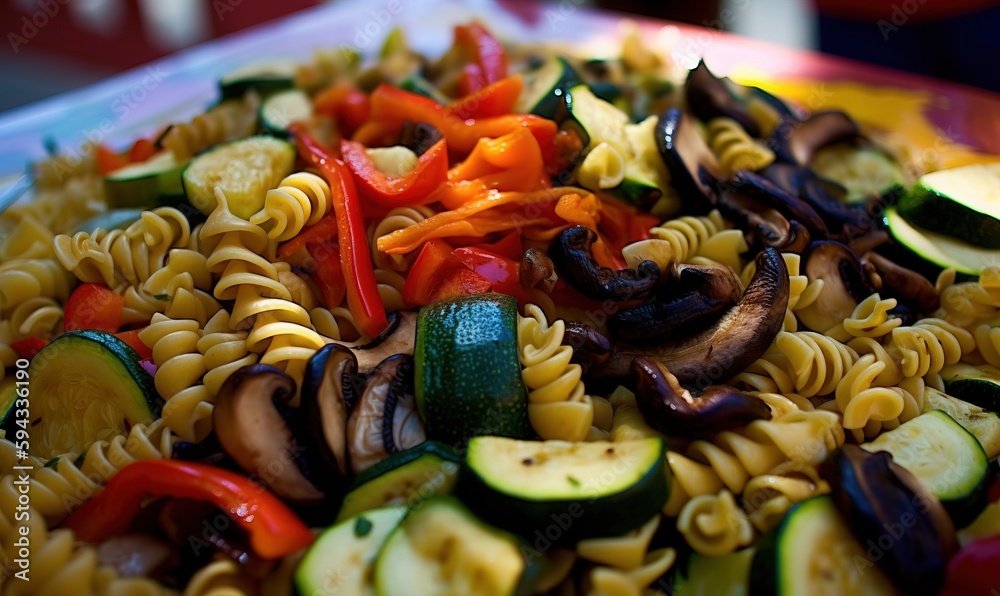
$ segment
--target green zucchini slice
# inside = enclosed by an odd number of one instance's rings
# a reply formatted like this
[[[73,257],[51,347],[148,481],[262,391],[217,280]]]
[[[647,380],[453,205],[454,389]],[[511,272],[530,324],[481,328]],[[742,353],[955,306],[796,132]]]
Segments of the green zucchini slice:
[[[498,526],[511,529],[535,541],[536,547],[543,549],[546,542],[562,544],[585,538],[621,535],[642,525],[665,505],[669,491],[663,440],[656,438],[618,442],[571,443],[560,441],[521,441],[498,437],[476,437],[470,441],[456,493],[485,520]]]
[[[131,164],[112,172],[105,177],[104,184],[109,207],[140,207],[147,208],[174,203],[183,198],[184,193],[181,181],[181,174],[185,164],[178,164],[171,151],[161,151],[143,162]]]
[[[262,102],[260,109],[259,120],[266,131],[277,134],[285,134],[292,123],[311,120],[312,114],[312,103],[309,97],[302,91],[293,89],[275,94]]]
[[[960,273],[974,276],[978,276],[987,264],[1000,262],[1000,250],[978,247],[953,237],[936,232],[919,228],[905,220],[895,207],[890,207],[885,214],[885,223],[890,234],[897,242],[920,259],[940,268],[953,268]]]
[[[149,424],[159,416],[161,400],[155,388],[153,378],[140,364],[141,356],[123,341],[109,333],[93,330],[81,330],[61,334],[36,354],[29,365],[30,393],[29,416],[32,424],[31,439],[32,455],[46,459],[66,453],[81,453],[96,441],[107,440],[127,433],[132,426],[140,423]]]
[[[375,594],[382,595],[434,596],[441,594],[460,594],[464,596],[529,594],[536,568],[526,560],[524,547],[515,537],[483,523],[454,498],[441,496],[433,498],[407,516],[386,541],[375,564]]]
[[[880,148],[873,146],[857,146],[845,143],[835,145],[818,150],[810,162],[810,166],[820,177],[840,183],[848,190],[844,201],[850,204],[862,203],[874,196],[882,196],[890,189],[898,185],[906,185],[906,178],[901,164]]]
[[[537,69],[524,73],[525,84],[515,108],[516,113],[530,113],[549,119],[554,118],[562,100],[561,96],[563,92],[580,82],[579,76],[566,59],[560,56],[549,56]]]
[[[990,460],[996,459],[1000,453],[1000,417],[995,413],[987,411],[980,407],[946,394],[942,393],[928,386],[925,391],[924,406],[924,412],[939,410],[946,413],[967,430],[975,436]]]
[[[375,560],[386,538],[399,524],[407,512],[405,507],[396,506],[377,509],[346,519],[323,532],[309,548],[294,573],[294,582],[298,592],[305,595],[320,594],[344,594],[359,595],[374,594],[372,571]]]
[[[987,365],[976,366],[960,363],[943,368],[940,374],[944,380],[946,393],[992,412],[1000,412],[1000,369]]]
[[[298,64],[293,61],[275,60],[247,65],[229,73],[220,79],[219,84],[223,100],[243,97],[249,90],[254,90],[263,97],[292,88],[294,84],[295,75],[298,69]]]
[[[427,441],[414,447],[392,455],[360,474],[344,498],[337,520],[343,520],[368,510],[389,505],[404,504],[410,507],[418,507],[420,503],[434,495],[451,493],[457,477],[461,458],[451,447],[435,441]]]
[[[932,411],[921,415],[861,446],[871,452],[886,451],[892,454],[894,462],[911,472],[940,500],[959,528],[971,522],[986,504],[988,459],[978,440],[946,413],[939,411]]]
[[[248,219],[263,207],[267,191],[277,187],[283,178],[291,173],[296,155],[296,147],[290,143],[270,136],[254,136],[220,145],[192,159],[183,172],[184,192],[189,202],[205,215],[209,215],[218,206],[215,190],[218,186],[225,195],[231,212],[238,217]]]
[[[674,574],[674,594],[688,596],[714,596],[722,594],[734,596],[747,594],[750,568],[757,549],[751,547],[721,556],[709,557],[694,553],[690,555],[686,566],[677,564]]]
[[[750,584],[754,589],[754,594],[788,596],[812,594],[891,595],[896,593],[892,583],[867,555],[864,548],[853,536],[829,496],[823,495],[803,501],[793,506],[779,525],[761,539],[751,567]]]
[[[914,225],[955,238],[960,238],[973,245],[989,249],[1000,249],[1000,164],[974,164],[956,168],[932,172],[921,177],[913,189],[900,200],[898,206],[899,214]]]

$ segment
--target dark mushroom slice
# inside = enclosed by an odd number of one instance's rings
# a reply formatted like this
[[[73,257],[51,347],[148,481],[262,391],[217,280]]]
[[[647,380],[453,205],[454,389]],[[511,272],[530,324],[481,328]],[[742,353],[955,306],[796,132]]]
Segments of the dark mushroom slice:
[[[725,185],[718,185],[717,206],[721,214],[732,222],[740,229],[744,231],[748,244],[752,247],[766,247],[779,249],[786,252],[801,252],[808,244],[810,240],[809,232],[796,220],[789,220],[776,209],[768,207],[759,199]]]
[[[360,399],[348,419],[347,432],[347,442],[352,470],[356,475],[392,454],[420,444],[426,440],[425,430],[417,412],[414,390],[414,372],[412,355],[395,355],[387,358],[372,371],[363,386]]]
[[[415,347],[416,323],[416,313],[407,311],[388,314],[389,325],[386,330],[376,338],[367,342],[360,342],[340,343],[354,351],[357,361],[357,373],[362,374],[368,374],[380,363],[389,356],[397,354],[405,354],[412,355]]]
[[[858,304],[874,292],[868,273],[856,255],[848,246],[834,240],[820,240],[810,244],[804,253],[802,270],[811,283],[823,279],[823,287],[816,301],[812,304],[795,312],[799,319],[810,330],[822,333],[827,331],[851,316]]]
[[[584,374],[593,367],[598,367],[604,364],[611,355],[613,347],[609,339],[588,324],[572,321],[566,321],[562,344],[573,348],[572,363],[578,364],[582,367]]]
[[[721,431],[741,427],[755,420],[771,419],[770,408],[762,401],[728,385],[712,385],[704,388],[697,397],[681,385],[676,377],[661,363],[653,359],[638,357],[631,363],[631,372],[635,381],[637,403],[645,421],[655,429],[669,436],[687,439],[695,439],[708,437]]]
[[[783,190],[780,186],[753,172],[744,171],[736,173],[726,185],[754,198],[767,207],[775,209],[789,220],[796,220],[809,231],[811,238],[818,239],[827,237],[829,232],[823,219],[809,203]]]
[[[617,311],[608,318],[608,328],[614,338],[638,345],[647,345],[661,341],[671,336],[684,335],[700,329],[715,321],[739,301],[743,289],[739,279],[729,267],[719,267],[680,265],[669,270],[672,280],[664,284],[649,301],[639,306]]]
[[[756,121],[751,117],[744,99],[737,98],[734,91],[737,86],[727,78],[716,77],[707,67],[702,59],[695,68],[689,71],[685,86],[686,105],[693,114],[706,123],[716,117],[727,117],[737,121],[752,137],[761,137],[760,129]],[[743,88],[744,94],[750,91],[746,88]]]
[[[853,208],[843,203],[843,198],[847,190],[834,182],[818,177],[809,170],[803,170],[800,197],[817,211],[833,233],[831,237],[837,239],[849,239],[859,237],[871,231],[877,227],[872,217],[862,209]]]
[[[677,108],[672,108],[661,116],[654,131],[657,148],[669,171],[671,183],[684,203],[687,211],[698,213],[708,212],[714,202],[714,191],[709,182],[724,179],[725,175],[714,153],[696,128],[692,119],[688,114]]]
[[[936,311],[940,306],[940,297],[934,286],[927,278],[912,270],[904,267],[874,252],[867,252],[861,258],[862,263],[868,263],[872,265],[880,283],[880,290],[906,304],[911,305],[920,313],[930,313]]]
[[[800,196],[803,183],[803,176],[804,170],[793,164],[782,162],[774,162],[761,171],[760,175],[772,182],[786,192],[794,196]]]
[[[430,124],[425,122],[414,123],[407,121],[404,125],[400,134],[399,144],[412,150],[417,156],[421,155],[443,138],[442,134],[437,128]]]
[[[558,278],[554,264],[549,256],[541,248],[533,247],[526,250],[522,256],[519,270],[520,284],[526,288],[538,288],[547,293],[551,292]]]
[[[307,364],[300,394],[300,408],[304,414],[310,448],[320,457],[326,469],[334,479],[345,479],[350,471],[347,448],[347,423],[349,411],[357,400],[357,388],[354,381],[357,373],[357,359],[350,348],[336,344],[329,344],[312,355]]]
[[[282,497],[301,503],[316,503],[326,496],[309,479],[303,469],[302,451],[280,408],[284,408],[296,391],[295,380],[271,365],[256,364],[241,368],[224,383],[216,399],[213,414],[215,433],[221,446],[247,473],[259,477],[269,488]]]
[[[807,166],[817,150],[836,143],[856,140],[860,135],[860,128],[846,113],[838,111],[817,112],[803,121],[785,120],[773,132],[768,144],[775,152],[779,160],[795,164],[801,167]]]
[[[174,546],[156,537],[145,534],[125,534],[107,539],[97,546],[97,556],[101,565],[112,567],[122,577],[142,577],[157,578],[178,568],[180,564],[180,558]]]
[[[632,359],[642,356],[658,360],[660,364],[666,366],[682,385],[699,388],[725,382],[758,359],[769,347],[782,326],[789,295],[789,281],[787,268],[778,250],[767,248],[756,256],[756,273],[745,290],[738,305],[730,309],[713,325],[695,334],[646,348],[631,346],[619,341],[617,349],[605,366],[596,371],[600,376],[623,377],[629,372]]]
[[[594,259],[592,253],[592,245],[598,239],[596,232],[582,225],[576,225],[562,231],[553,241],[549,250],[549,254],[559,273],[565,279],[575,288],[588,297],[598,300],[610,299],[619,301],[637,298],[654,288],[660,280],[660,268],[654,261],[643,261],[634,269],[624,269],[616,272],[606,267],[601,267]]]
[[[883,451],[870,453],[854,445],[846,445],[832,455],[824,467],[824,478],[831,483],[833,500],[862,545],[874,545],[882,555],[872,559],[894,582],[904,594],[935,594],[943,583],[949,558],[957,549],[957,540],[951,519],[938,499],[911,473],[894,463],[890,454]]]

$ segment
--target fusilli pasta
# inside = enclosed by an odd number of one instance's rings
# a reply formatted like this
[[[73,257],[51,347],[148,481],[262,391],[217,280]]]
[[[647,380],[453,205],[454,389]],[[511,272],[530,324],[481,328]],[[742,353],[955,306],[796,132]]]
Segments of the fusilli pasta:
[[[708,143],[723,167],[730,175],[741,170],[759,171],[774,162],[775,158],[774,152],[754,140],[743,128],[740,124],[731,118],[723,117],[717,117],[707,122]]]

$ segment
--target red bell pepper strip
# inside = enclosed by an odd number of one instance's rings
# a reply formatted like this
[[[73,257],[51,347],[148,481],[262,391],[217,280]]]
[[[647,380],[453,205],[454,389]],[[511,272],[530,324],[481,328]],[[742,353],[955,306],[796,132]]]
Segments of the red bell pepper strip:
[[[102,175],[106,175],[128,165],[129,159],[125,156],[115,152],[103,145],[98,145],[95,150],[97,163],[99,171]]]
[[[991,596],[996,593],[1000,580],[1000,535],[995,535],[969,544],[952,557],[949,563],[945,585],[940,594],[944,596]]]
[[[508,233],[499,240],[488,244],[478,244],[473,247],[483,249],[519,262],[524,253],[523,242],[520,233],[516,230]]]
[[[456,117],[461,119],[476,118],[488,118],[512,113],[523,89],[523,79],[520,75],[505,78],[490,84],[475,92],[457,100],[447,106],[448,111]]]
[[[11,343],[10,346],[19,357],[30,360],[43,348],[47,345],[48,340],[37,337],[29,337]]]
[[[134,349],[139,354],[142,359],[148,359],[153,357],[152,348],[146,345],[139,337],[139,333],[143,329],[135,329],[116,333],[115,334],[116,337],[124,342]]]
[[[147,139],[138,139],[131,147],[128,154],[128,160],[130,163],[143,162],[156,153],[156,148],[153,142]]]
[[[464,71],[459,83],[461,93],[466,93],[476,91],[507,76],[507,57],[503,46],[488,30],[478,23],[455,27],[455,45],[463,49],[470,61]]]
[[[471,247],[456,248],[454,253],[464,265],[490,282],[491,290],[516,297],[522,305],[531,301],[530,295],[521,284],[519,272],[520,262],[481,248]]]
[[[339,307],[342,303],[347,291],[341,262],[339,245],[331,242],[319,244],[310,244],[306,246],[315,264],[311,276],[320,292],[320,299],[324,306],[329,309]]]
[[[124,297],[101,285],[93,283],[85,283],[77,287],[68,298],[64,311],[64,331],[84,329],[96,329],[114,333],[118,331],[125,301]]]
[[[350,170],[361,193],[366,197],[380,204],[391,207],[423,205],[432,201],[432,192],[448,178],[448,159],[446,142],[443,138],[432,146],[419,157],[416,166],[404,176],[392,177],[379,170],[367,153],[365,147],[359,143],[346,140],[341,141],[341,151],[344,162]]]
[[[286,257],[292,255],[301,248],[310,244],[321,244],[326,243],[337,237],[339,232],[337,219],[334,214],[327,214],[314,224],[305,228],[297,235],[293,238],[281,244],[277,251],[277,256],[282,257]]]
[[[447,141],[450,151],[463,155],[470,152],[480,138],[495,138],[525,127],[535,136],[546,157],[551,156],[553,151],[553,140],[557,131],[556,122],[528,114],[511,114],[486,118],[460,118],[432,99],[396,88],[382,83],[371,95],[371,120],[394,125],[399,131],[405,122],[426,122],[439,130]]]
[[[90,543],[97,543],[109,537],[126,532],[140,510],[143,501],[148,497],[169,497],[210,502],[226,512],[248,534],[250,545],[257,554],[266,559],[276,559],[296,553],[310,545],[314,537],[308,528],[281,500],[245,476],[211,466],[176,460],[160,459],[134,462],[121,469],[98,494],[84,504],[61,525],[75,531],[77,539]]]
[[[342,133],[350,136],[368,121],[370,110],[368,96],[350,83],[343,82],[335,84],[320,92],[314,100],[314,108],[317,114],[324,114],[334,117]]]
[[[491,285],[489,281],[464,266],[455,254],[452,246],[447,241],[436,239],[425,243],[407,276],[402,291],[403,300],[410,307],[422,306],[442,299],[489,292]]]
[[[369,337],[377,337],[388,325],[384,306],[377,286],[368,243],[361,202],[350,171],[341,160],[334,157],[330,151],[299,127],[293,126],[300,154],[306,161],[319,168],[331,188],[333,205],[338,228],[341,262],[347,289],[346,294],[349,308],[359,329]]]

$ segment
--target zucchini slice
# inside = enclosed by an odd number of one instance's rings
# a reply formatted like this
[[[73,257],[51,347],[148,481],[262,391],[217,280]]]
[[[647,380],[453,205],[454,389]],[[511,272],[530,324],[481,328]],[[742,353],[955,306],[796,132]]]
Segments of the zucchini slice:
[[[414,72],[399,85],[400,89],[430,98],[442,105],[447,105],[450,101],[434,84]]]
[[[181,175],[185,164],[178,164],[171,151],[161,151],[143,162],[130,164],[107,175],[104,180],[105,190],[110,207],[139,207],[148,208],[166,204],[175,203],[183,198],[184,192],[181,181]]]
[[[750,582],[756,594],[771,594],[783,596],[795,596],[806,594],[892,595],[896,593],[892,583],[867,555],[864,548],[852,535],[847,525],[839,515],[831,498],[825,494],[798,503],[789,510],[780,524],[761,539],[751,567]]]
[[[434,495],[451,493],[457,477],[461,458],[450,446],[434,441],[427,441],[417,446],[392,455],[360,474],[344,498],[337,520],[343,520],[368,510],[389,505],[403,504],[415,508],[423,501]]]
[[[311,120],[312,114],[312,103],[309,97],[302,91],[293,89],[275,94],[263,101],[260,108],[259,119],[265,131],[277,134],[286,134],[292,123]]]
[[[939,410],[946,413],[977,438],[987,456],[991,460],[996,459],[1000,453],[1000,417],[996,413],[985,411],[980,407],[954,397],[942,393],[928,386],[925,391],[924,412]]]
[[[229,73],[221,78],[219,82],[220,89],[223,100],[243,97],[249,90],[254,90],[263,97],[292,88],[298,67],[297,62],[275,60],[247,65]]]
[[[386,541],[375,564],[375,594],[382,595],[434,596],[441,594],[461,594],[465,596],[529,594],[536,570],[525,558],[523,545],[514,537],[480,521],[453,497],[433,497],[407,516]]]
[[[669,491],[663,440],[655,438],[618,442],[571,443],[562,441],[521,441],[497,437],[476,437],[469,442],[464,470],[455,491],[484,519],[500,527],[509,528],[535,541],[563,544],[586,538],[621,535],[642,525],[661,509],[666,502]]]
[[[149,424],[159,416],[161,401],[155,388],[153,378],[140,364],[141,356],[123,341],[109,333],[93,330],[80,330],[62,334],[37,353],[30,363],[29,372],[31,396],[29,414],[32,425],[32,454],[45,460],[66,453],[81,453],[96,441],[107,440],[126,433],[133,426],[139,423]]]
[[[880,148],[868,145],[859,147],[851,144],[843,143],[817,150],[810,163],[810,167],[822,178],[836,181],[848,190],[844,201],[849,204],[862,203],[874,196],[882,196],[890,189],[899,185],[906,186],[906,178],[901,165],[891,156]]]
[[[689,557],[685,570],[683,565],[677,565],[674,574],[674,594],[689,596],[714,596],[718,595],[741,596],[747,594],[750,568],[757,549],[751,547],[721,556],[709,557],[693,553]]]
[[[939,411],[932,411],[921,415],[861,446],[871,452],[886,451],[892,454],[894,461],[920,479],[941,502],[959,527],[971,522],[985,506],[988,489],[987,477],[988,459],[978,440],[946,413]]]
[[[294,574],[294,582],[299,594],[346,594],[357,595],[374,594],[372,571],[374,562],[386,538],[399,524],[407,512],[406,507],[396,506],[377,509],[346,519],[323,532],[309,548],[298,565]]]
[[[290,143],[270,136],[254,136],[220,145],[192,159],[183,172],[184,192],[189,202],[205,215],[210,215],[217,205],[215,190],[219,186],[225,195],[230,209],[235,216],[247,219],[262,209],[267,191],[277,187],[281,180],[291,173],[296,155],[296,147]]]
[[[561,97],[565,90],[581,82],[578,74],[562,56],[550,56],[537,68],[524,74],[525,84],[515,108],[516,113],[530,113],[549,119],[554,118],[562,100]]]
[[[974,164],[956,168],[932,172],[921,177],[912,190],[901,199],[898,205],[899,214],[914,225],[955,238],[960,238],[973,245],[989,249],[1000,249],[1000,164]]]
[[[885,223],[890,234],[897,242],[917,257],[940,268],[953,268],[960,273],[977,277],[988,264],[1000,262],[1000,250],[978,247],[950,236],[916,227],[903,218],[894,206],[886,210]]]
[[[976,366],[960,363],[943,368],[940,374],[944,381],[946,392],[950,395],[995,413],[1000,411],[1000,369],[987,365]]]

